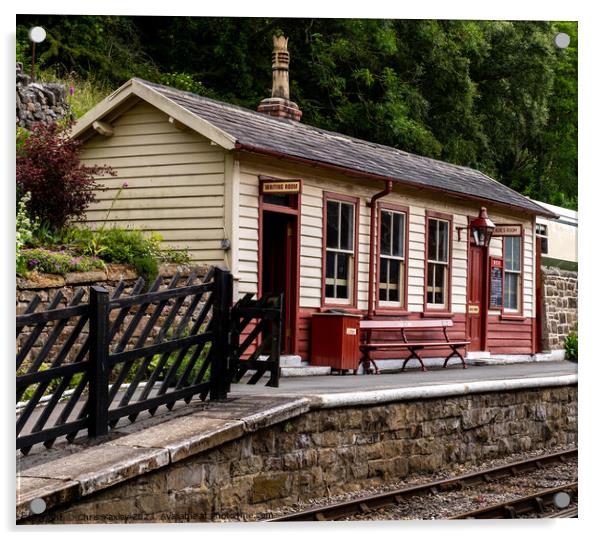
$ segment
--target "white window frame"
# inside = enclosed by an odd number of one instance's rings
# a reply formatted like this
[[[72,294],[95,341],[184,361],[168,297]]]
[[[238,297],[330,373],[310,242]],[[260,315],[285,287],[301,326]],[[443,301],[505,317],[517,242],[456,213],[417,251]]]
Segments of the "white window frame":
[[[450,220],[440,218],[432,216],[427,216],[426,239],[425,245],[427,262],[426,269],[426,305],[427,309],[449,309],[448,303],[449,297],[449,282],[450,260],[450,244],[451,224]],[[447,226],[447,244],[446,251],[447,261],[432,260],[429,256],[429,239],[430,229],[429,222],[431,221],[444,222]],[[429,292],[435,293],[435,273],[434,268],[437,266],[444,266],[443,283],[443,303],[428,303]],[[439,227],[437,227],[437,233],[435,253],[439,252],[440,241],[439,234]],[[433,266],[432,279],[432,283],[429,283],[431,280],[430,270],[432,264]]]
[[[503,305],[505,313],[520,313],[522,309],[522,275],[523,253],[523,244],[521,236],[508,236],[503,238],[504,289],[504,294]],[[516,308],[506,307],[507,292],[506,274],[517,275],[516,284]],[[515,261],[516,261],[514,249],[512,247],[511,260],[511,268],[507,268],[506,263],[506,258],[508,249],[507,242],[510,240],[517,240],[519,248],[518,251],[518,270],[515,269]]]
[[[356,204],[354,203],[334,198],[326,198],[325,206],[326,220],[326,228],[324,232],[325,238],[325,255],[324,266],[325,264],[324,277],[325,281],[324,298],[325,303],[330,304],[352,305],[354,296],[355,276],[354,277],[356,240],[355,236],[356,220]],[[338,206],[338,224],[337,229],[338,233],[337,244],[341,246],[341,225],[342,213],[341,209],[342,205],[349,205],[352,209],[352,213],[353,221],[351,229],[351,236],[352,250],[328,247],[328,241],[327,237],[328,229],[328,203],[336,203]],[[337,279],[337,264],[339,254],[349,255],[347,272],[348,278],[344,280]],[[347,298],[335,297],[330,297],[326,295],[326,285],[333,285],[333,290],[336,296],[337,285],[347,285]],[[327,261],[329,252],[334,253],[335,257],[334,266],[334,277],[330,278],[327,275],[328,270]]]
[[[378,301],[378,305],[384,307],[405,307],[405,293],[406,255],[407,248],[406,243],[406,236],[408,223],[408,216],[406,211],[396,210],[389,208],[380,208],[379,233],[379,257],[378,290],[377,294]],[[382,225],[384,212],[391,214],[391,225],[393,225],[393,220],[395,215],[402,216],[403,220],[402,243],[402,256],[391,255],[383,254],[381,239],[382,239]],[[383,283],[381,282],[380,277],[383,260],[387,260],[387,282],[383,284],[386,285],[387,296],[389,296],[389,291],[394,290],[391,283],[388,279],[390,270],[390,261],[400,261],[399,279],[397,283],[399,294],[399,301],[385,300],[380,300],[380,294]],[[390,252],[393,253],[393,235],[391,231],[391,241]],[[393,226],[390,230],[393,231]]]

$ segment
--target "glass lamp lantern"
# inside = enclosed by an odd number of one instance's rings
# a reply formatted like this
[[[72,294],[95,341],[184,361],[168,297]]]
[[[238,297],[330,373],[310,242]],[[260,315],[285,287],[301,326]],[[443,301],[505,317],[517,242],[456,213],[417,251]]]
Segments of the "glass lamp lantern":
[[[471,220],[469,224],[469,229],[476,245],[480,247],[488,247],[496,225],[488,218],[486,207],[481,207],[478,218]]]

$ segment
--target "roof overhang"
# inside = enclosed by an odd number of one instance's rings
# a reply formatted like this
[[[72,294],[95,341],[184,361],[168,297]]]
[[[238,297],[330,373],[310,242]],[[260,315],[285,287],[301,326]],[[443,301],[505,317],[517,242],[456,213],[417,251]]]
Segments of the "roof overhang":
[[[458,192],[454,192],[408,180],[402,178],[385,176],[375,174],[331,164],[326,162],[299,157],[269,149],[259,147],[240,143],[236,143],[235,149],[242,151],[270,156],[280,159],[288,160],[300,163],[314,167],[321,167],[338,172],[342,174],[371,179],[385,181],[392,181],[398,184],[405,185],[423,190],[444,193],[449,196],[453,196],[459,199],[472,200],[482,203],[487,202],[485,203],[510,209],[514,211],[526,212],[532,215],[537,215],[557,218],[557,215],[541,206],[537,205],[541,210],[530,209],[508,203],[505,203],[485,197],[477,197],[473,195]],[[531,204],[536,204],[533,200]]]
[[[135,103],[137,98],[152,105],[185,126],[214,142],[226,150],[231,150],[235,148],[236,141],[234,137],[194,114],[142,82],[136,79],[131,79],[99,103],[79,119],[73,127],[71,135],[73,138],[86,139],[95,133],[93,125],[97,121],[109,118],[114,119],[127,108],[128,102]]]

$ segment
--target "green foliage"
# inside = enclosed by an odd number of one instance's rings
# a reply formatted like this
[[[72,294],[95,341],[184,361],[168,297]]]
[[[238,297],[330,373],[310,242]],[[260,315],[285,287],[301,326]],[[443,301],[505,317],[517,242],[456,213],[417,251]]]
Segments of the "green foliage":
[[[56,378],[49,381],[48,385],[44,391],[42,397],[50,395],[56,390],[63,380],[63,378]],[[66,387],[66,390],[73,389],[79,385],[83,378],[84,373],[74,373],[71,377]],[[21,402],[26,402],[31,399],[39,386],[39,383],[28,386],[21,397]],[[50,364],[41,364],[38,370],[40,372],[48,370],[50,368]],[[26,374],[26,370],[22,368],[17,371],[17,376]]]
[[[578,336],[576,332],[571,332],[565,339],[565,359],[572,361],[578,361]]]
[[[74,74],[112,88],[136,76],[254,109],[261,99],[270,96],[272,34],[281,33],[288,36],[291,55],[291,97],[299,105],[308,124],[458,164],[475,167],[527,195],[550,203],[577,208],[577,24],[573,22],[320,19],[295,19],[203,17],[47,16],[21,15],[17,17],[17,56],[27,61],[29,45],[25,31],[34,24],[44,25],[49,37],[40,47],[39,65],[43,69],[51,68],[65,81]],[[566,50],[554,47],[554,35],[560,31],[568,33],[572,42]]]
[[[30,219],[27,210],[27,205],[31,198],[31,194],[27,192],[18,200],[16,218],[16,274],[24,275],[27,271],[27,259],[24,253],[24,248],[32,239],[35,233],[36,223]]]
[[[61,83],[67,88],[67,101],[73,118],[78,119],[110,94],[115,89],[105,80],[101,80],[93,73],[83,76],[73,72],[59,76],[54,68],[46,68],[37,75],[38,82],[57,83]]]
[[[77,255],[74,253],[66,250],[60,251],[54,251],[42,248],[33,248],[20,251],[24,266],[28,270],[35,270],[45,273],[62,275],[68,272],[84,271],[88,271],[96,269],[102,269],[106,266],[100,259],[83,255]]]
[[[200,82],[194,79],[190,74],[184,73],[164,73],[159,76],[159,83],[169,86],[200,95],[212,97],[214,93],[208,89]]]
[[[138,272],[145,280],[147,284],[154,280],[158,273],[158,262],[163,260],[163,255],[160,247],[161,237],[158,233],[150,233],[146,234],[139,230],[114,227],[114,228],[94,230],[86,228],[73,228],[64,234],[65,241],[77,251],[84,254],[99,257],[108,262],[129,264],[135,267]]]

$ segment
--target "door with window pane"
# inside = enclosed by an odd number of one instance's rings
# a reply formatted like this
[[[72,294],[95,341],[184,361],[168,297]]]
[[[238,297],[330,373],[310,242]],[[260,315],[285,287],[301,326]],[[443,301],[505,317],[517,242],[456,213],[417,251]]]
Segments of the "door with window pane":
[[[355,204],[337,200],[327,200],[326,205],[326,257],[325,280],[325,297],[328,302],[351,304],[353,299],[354,262],[355,218]]]
[[[449,244],[449,221],[441,219],[432,218],[428,218],[427,261],[426,292],[426,300],[428,308],[448,309]]]
[[[404,295],[405,285],[405,249],[406,227],[406,213],[382,209],[380,216],[380,245],[379,272],[379,305],[402,306],[405,301]]]

